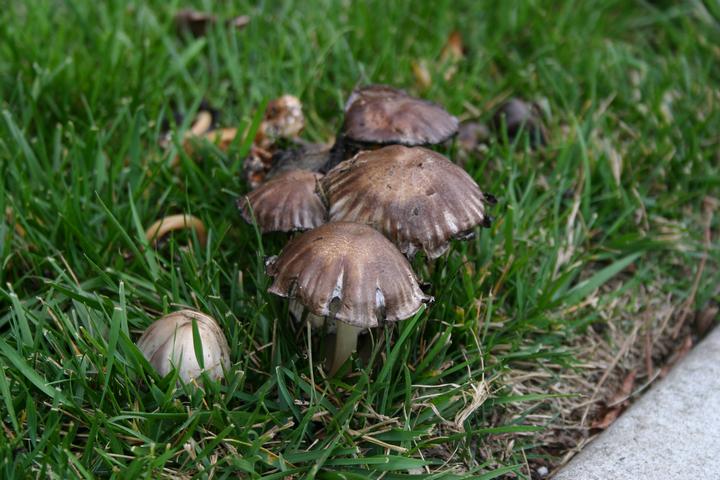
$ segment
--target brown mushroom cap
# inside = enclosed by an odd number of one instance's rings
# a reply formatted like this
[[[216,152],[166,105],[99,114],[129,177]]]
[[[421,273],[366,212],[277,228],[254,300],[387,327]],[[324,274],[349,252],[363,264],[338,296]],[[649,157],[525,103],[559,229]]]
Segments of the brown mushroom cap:
[[[401,144],[411,146],[443,143],[458,131],[458,120],[441,107],[428,101],[413,97],[401,90],[382,85],[371,85],[354,91],[347,102],[344,129],[345,137],[356,142],[380,144]]]
[[[499,107],[493,116],[492,123],[493,128],[499,136],[504,124],[507,131],[508,139],[513,140],[523,131],[528,133],[531,147],[535,147],[545,145],[547,136],[542,120],[540,108],[535,104],[529,103],[517,98],[510,98]]]
[[[315,228],[327,222],[327,211],[325,206],[317,192],[318,183],[322,175],[314,172],[302,170],[291,170],[279,174],[238,201],[243,219],[249,223],[253,223],[253,215],[262,233],[277,231],[287,232]]]
[[[415,275],[408,261],[388,240],[375,230],[365,225],[345,222],[327,224],[304,233],[290,242],[279,255],[268,262],[267,272],[274,280],[268,291],[273,294],[298,300],[313,314],[325,317],[329,316],[356,327],[367,328],[379,326],[384,321],[398,321],[412,316],[421,308],[422,304],[431,300],[420,289]]]
[[[474,181],[463,169],[436,152],[420,147],[410,148],[394,144],[377,150],[361,152],[352,159],[341,163],[329,172],[320,184],[329,203],[331,221],[351,221],[370,225],[384,233],[405,255],[412,257],[417,250],[424,250],[431,260],[445,253],[451,239],[466,237],[476,226],[490,223],[485,211],[485,203],[490,203],[492,197],[485,196]]]

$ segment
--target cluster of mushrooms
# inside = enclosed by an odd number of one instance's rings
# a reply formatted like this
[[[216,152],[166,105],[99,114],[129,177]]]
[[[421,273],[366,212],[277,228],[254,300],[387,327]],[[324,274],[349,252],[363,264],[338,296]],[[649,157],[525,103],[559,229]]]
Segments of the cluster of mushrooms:
[[[268,292],[290,299],[290,310],[297,319],[304,319],[314,327],[334,332],[335,342],[327,351],[328,370],[334,374],[357,348],[357,336],[365,330],[411,317],[433,298],[423,292],[409,262],[419,251],[432,261],[448,249],[450,240],[470,238],[478,226],[490,226],[486,205],[495,201],[491,195],[484,194],[473,179],[460,167],[439,153],[424,147],[445,143],[458,132],[458,120],[438,105],[409,95],[403,91],[385,85],[372,85],[355,89],[347,101],[343,126],[332,147],[304,146],[275,154],[262,183],[239,202],[243,219],[258,226],[261,232],[305,232],[294,236],[278,256],[270,258],[266,265],[267,274],[274,280]]]
[[[296,98],[287,95],[270,103],[245,166],[245,177],[253,190],[237,202],[243,218],[263,232],[288,232],[292,238],[279,254],[266,261],[266,271],[273,281],[268,292],[289,299],[289,309],[294,318],[335,338],[326,344],[327,369],[334,375],[357,349],[358,335],[372,328],[412,317],[433,299],[423,291],[409,261],[420,251],[431,261],[446,252],[452,239],[470,239],[478,226],[489,227],[491,220],[485,208],[496,201],[493,196],[482,192],[465,170],[429,147],[446,143],[458,133],[458,120],[440,106],[384,84],[355,88],[346,103],[343,125],[332,146],[310,144],[297,139],[303,125],[301,106]],[[137,343],[158,373],[167,374],[170,365],[188,364],[180,376],[186,383],[203,371],[218,379],[229,363],[227,343],[218,324],[205,315],[187,310],[171,314],[155,322]],[[203,350],[202,358],[194,358],[193,329],[211,334],[213,346]],[[203,134],[214,139],[234,136],[236,132],[208,129]],[[290,139],[291,148],[276,148],[278,138]]]

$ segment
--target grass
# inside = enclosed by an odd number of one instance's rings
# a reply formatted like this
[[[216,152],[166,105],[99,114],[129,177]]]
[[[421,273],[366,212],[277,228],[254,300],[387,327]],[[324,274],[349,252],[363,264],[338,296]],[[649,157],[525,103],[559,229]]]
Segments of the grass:
[[[720,6],[715,0],[675,2],[586,1],[528,2],[347,2],[317,1],[194,3],[223,17],[247,13],[253,19],[242,32],[217,28],[202,40],[177,39],[171,22],[179,2],[32,0],[11,2],[0,13],[0,210],[7,213],[0,226],[0,477],[118,477],[375,478],[530,478],[536,464],[554,465],[563,453],[549,449],[543,437],[557,413],[538,421],[535,414],[553,404],[554,386],[582,368],[578,345],[618,314],[627,333],[643,314],[652,314],[647,292],[669,300],[675,318],[688,297],[693,311],[719,299],[718,244],[704,245],[703,200],[719,193],[720,69]],[[284,302],[267,294],[262,258],[281,250],[285,236],[258,237],[236,212],[235,198],[247,190],[239,174],[248,141],[239,141],[226,153],[214,151],[197,163],[183,155],[178,168],[168,166],[177,148],[166,153],[156,145],[162,122],[175,107],[191,112],[205,98],[222,109],[223,125],[251,126],[267,101],[288,91],[304,100],[307,139],[326,142],[340,126],[342,103],[353,86],[364,81],[391,83],[440,102],[457,115],[487,120],[497,102],[511,93],[546,104],[550,144],[538,151],[528,150],[523,139],[510,145],[492,140],[486,149],[472,154],[466,167],[483,189],[500,196],[495,225],[427,267],[416,261],[421,276],[432,283],[436,304],[416,317],[386,331],[374,366],[344,378],[325,379],[308,351],[305,331],[292,329]],[[202,391],[175,387],[176,378],[158,378],[132,343],[154,318],[183,306],[193,307],[216,317],[229,339],[233,366],[225,382]],[[163,215],[184,212],[201,217],[209,231],[207,247],[182,248],[190,239],[181,233],[157,252],[144,240],[144,228]],[[450,80],[432,68],[432,84],[424,90],[416,85],[411,64],[423,59],[432,67],[451,31],[460,31],[468,53]],[[543,373],[535,394],[518,388],[517,372]],[[709,258],[694,291],[693,280],[702,257]]]

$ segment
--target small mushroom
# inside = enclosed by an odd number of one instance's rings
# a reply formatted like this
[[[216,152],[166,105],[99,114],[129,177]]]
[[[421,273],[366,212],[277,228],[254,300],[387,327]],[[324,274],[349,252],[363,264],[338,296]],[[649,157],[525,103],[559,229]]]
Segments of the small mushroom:
[[[318,181],[322,178],[321,174],[305,170],[289,170],[281,173],[254,190],[240,200],[238,205],[245,220],[249,223],[253,223],[253,217],[257,223],[262,233],[277,231],[287,232],[315,228],[327,222],[327,210],[317,191]]]
[[[477,154],[487,149],[486,144],[490,137],[490,132],[487,126],[482,123],[474,121],[467,121],[460,124],[457,136],[457,148],[453,160],[457,165],[464,166],[472,155]]]
[[[138,348],[160,376],[165,376],[177,367],[180,379],[185,383],[190,383],[204,372],[213,380],[221,379],[224,371],[229,369],[230,365],[228,343],[220,327],[214,319],[202,313],[186,309],[165,315],[150,325],[137,342]],[[193,334],[193,322],[197,323],[197,329],[202,350],[202,358],[198,360]]]
[[[487,142],[490,136],[489,130],[485,124],[473,121],[460,123],[457,140],[458,140],[458,146],[461,151],[470,152],[476,149],[479,144]]]
[[[511,98],[499,106],[493,117],[492,122],[493,128],[498,135],[501,135],[503,127],[506,128],[508,139],[513,140],[523,131],[528,133],[531,147],[537,147],[545,144],[547,138],[539,109],[535,104],[528,103],[517,98]]]
[[[363,330],[410,317],[420,310],[423,304],[432,300],[422,292],[408,261],[388,240],[375,230],[365,225],[345,222],[333,222],[306,232],[292,240],[279,255],[268,260],[267,272],[274,280],[268,292],[300,302],[311,314],[336,322],[336,338],[334,351],[329,362],[329,371],[334,374],[357,347],[357,336]]]
[[[373,144],[400,144],[408,146],[428,145],[441,143],[453,136],[458,130],[458,120],[437,104],[411,96],[401,90],[382,85],[372,85],[355,90],[351,95],[346,105],[344,131],[344,136],[352,141]]]
[[[329,221],[351,221],[370,225],[382,232],[407,256],[411,257],[419,250],[423,250],[430,259],[437,258],[447,250],[450,240],[454,238],[467,238],[478,225],[489,226],[491,219],[487,214],[485,204],[494,202],[494,197],[484,194],[472,178],[460,167],[454,164],[441,154],[421,147],[410,148],[399,145],[393,145],[376,150],[361,152],[352,159],[342,163],[330,171],[321,182],[323,192],[329,202]]]
[[[411,146],[429,145],[443,143],[458,132],[458,120],[437,104],[411,96],[401,90],[385,85],[371,85],[356,89],[350,96],[345,107],[345,119],[342,133],[338,140],[336,150],[341,150],[340,158],[335,155],[334,163],[352,156],[356,152],[369,146],[396,144]]]

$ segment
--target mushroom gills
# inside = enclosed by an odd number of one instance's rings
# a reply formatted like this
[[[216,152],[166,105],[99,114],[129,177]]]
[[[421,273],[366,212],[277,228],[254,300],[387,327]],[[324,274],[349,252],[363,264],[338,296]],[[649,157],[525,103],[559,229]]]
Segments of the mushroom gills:
[[[335,322],[330,321],[326,321],[326,318],[312,313],[308,310],[298,301],[294,299],[290,299],[289,304],[289,311],[294,320],[299,323],[308,322],[313,329],[317,329],[326,327],[328,332],[335,332]]]

